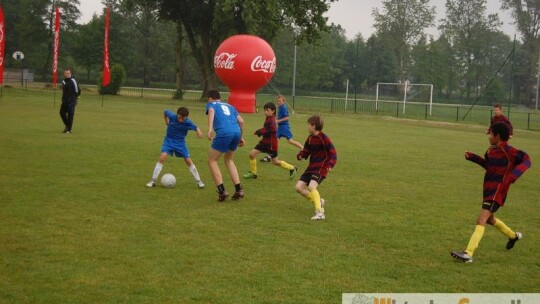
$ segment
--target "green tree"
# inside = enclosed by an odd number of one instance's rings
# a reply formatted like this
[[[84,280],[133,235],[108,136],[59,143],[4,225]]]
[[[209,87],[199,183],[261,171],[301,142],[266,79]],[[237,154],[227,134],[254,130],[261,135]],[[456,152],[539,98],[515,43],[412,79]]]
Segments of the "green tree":
[[[540,1],[536,0],[501,0],[503,9],[511,11],[518,30],[523,40],[523,48],[527,58],[525,65],[522,69],[521,74],[516,74],[517,77],[514,81],[516,86],[523,85],[523,89],[524,99],[528,102],[532,102],[534,91],[533,89],[536,85],[536,68],[538,64],[538,55],[540,52]],[[519,94],[520,90],[515,92]]]
[[[375,20],[374,25],[378,33],[383,33],[389,37],[395,44],[393,48],[396,53],[399,65],[399,81],[404,82],[407,78],[408,53],[411,46],[417,42],[424,34],[424,30],[429,27],[434,25],[435,11],[435,6],[429,6],[429,0],[385,0],[383,3],[383,8],[381,13],[376,7],[373,11],[373,15]]]
[[[461,95],[469,99],[474,92],[476,97],[480,93],[479,84],[482,77],[483,69],[483,65],[487,59],[485,54],[487,50],[491,46],[487,44],[487,39],[491,38],[491,33],[497,31],[501,24],[497,14],[485,15],[486,7],[486,0],[447,0],[446,5],[446,18],[442,20],[440,28],[450,43],[454,52],[456,69],[458,72],[458,76],[463,80],[463,85],[460,89]]]

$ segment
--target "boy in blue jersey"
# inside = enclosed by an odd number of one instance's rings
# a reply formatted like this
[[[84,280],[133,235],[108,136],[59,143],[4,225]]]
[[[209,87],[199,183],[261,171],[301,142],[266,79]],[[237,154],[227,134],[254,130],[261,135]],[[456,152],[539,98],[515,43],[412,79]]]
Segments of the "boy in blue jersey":
[[[210,90],[208,93],[208,102],[206,106],[206,113],[208,116],[208,131],[207,136],[212,142],[208,157],[208,165],[218,192],[218,201],[222,202],[226,200],[229,195],[225,189],[221,172],[217,163],[218,159],[224,154],[224,161],[230,176],[235,186],[235,192],[232,197],[233,201],[244,197],[244,193],[240,183],[239,175],[234,160],[234,153],[237,147],[242,147],[245,142],[242,136],[243,132],[244,121],[235,108],[229,104],[221,102],[220,93],[216,90]],[[215,138],[213,135],[213,129],[215,132]]]
[[[292,139],[293,135],[290,128],[289,121],[289,115],[286,103],[284,98],[281,94],[277,98],[278,109],[277,118],[276,122],[278,126],[277,133],[277,138],[278,140],[283,137],[287,138],[288,143],[302,150],[303,148],[302,144]],[[262,162],[270,162],[272,156],[268,155],[260,160]]]
[[[184,158],[185,162],[198,185],[199,189],[205,186],[200,177],[196,167],[191,159],[185,139],[189,130],[196,131],[197,137],[202,139],[202,131],[188,118],[189,110],[184,107],[180,107],[175,115],[172,111],[166,110],[164,112],[164,117],[167,128],[166,135],[163,142],[159,159],[155,166],[151,181],[147,183],[147,187],[151,188],[156,186],[157,179],[163,167],[163,165],[168,155]]]

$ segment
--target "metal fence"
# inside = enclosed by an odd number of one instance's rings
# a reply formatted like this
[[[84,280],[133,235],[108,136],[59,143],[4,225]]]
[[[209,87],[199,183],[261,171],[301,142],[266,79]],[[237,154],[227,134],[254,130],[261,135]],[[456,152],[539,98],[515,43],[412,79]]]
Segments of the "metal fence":
[[[408,102],[404,104],[402,100],[390,101],[378,101],[374,99],[355,99],[324,97],[302,96],[285,96],[288,103],[289,108],[302,112],[315,113],[336,113],[387,116],[402,118],[447,122],[468,123],[473,124],[488,125],[493,114],[493,107],[462,105],[433,103],[432,107],[425,103]],[[534,130],[540,130],[540,112],[524,107],[504,107],[504,114],[509,117],[515,129]],[[39,92],[53,94],[61,94],[59,87],[55,89],[48,83],[27,82],[19,79],[13,82],[5,81],[1,91],[4,96],[20,94],[27,92]],[[175,90],[138,87],[122,87],[118,95],[122,96],[145,99],[166,100],[172,100],[175,94]],[[267,101],[275,101],[276,94],[257,94],[256,106],[260,109]],[[97,85],[80,85],[84,95],[99,95]],[[190,100],[196,100],[201,98],[203,92],[194,90],[185,90],[184,98]],[[228,92],[222,92],[222,99],[227,100]]]

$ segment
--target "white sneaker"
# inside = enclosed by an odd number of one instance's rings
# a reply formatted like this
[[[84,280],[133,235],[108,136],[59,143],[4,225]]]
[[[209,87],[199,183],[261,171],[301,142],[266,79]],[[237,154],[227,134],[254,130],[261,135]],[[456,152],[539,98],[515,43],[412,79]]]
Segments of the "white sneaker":
[[[199,181],[198,184],[198,188],[200,189],[205,187],[205,184],[201,181]]]
[[[325,220],[325,215],[322,213],[321,212],[317,212],[311,219],[312,220]]]
[[[146,186],[146,187],[151,188],[156,187],[156,185],[154,181],[151,181],[147,183]]]
[[[323,215],[325,212],[324,206],[325,204],[325,200],[322,198],[320,199],[321,203],[321,207],[320,211]]]

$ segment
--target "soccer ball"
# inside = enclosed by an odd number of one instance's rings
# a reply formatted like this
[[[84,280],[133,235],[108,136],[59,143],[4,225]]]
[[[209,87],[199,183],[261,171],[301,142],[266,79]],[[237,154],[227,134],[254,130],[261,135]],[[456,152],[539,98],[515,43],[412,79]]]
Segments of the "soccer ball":
[[[165,174],[164,174],[161,179],[161,183],[164,187],[171,188],[175,186],[176,182],[176,180],[175,176],[169,173]]]

